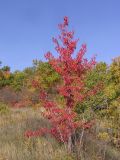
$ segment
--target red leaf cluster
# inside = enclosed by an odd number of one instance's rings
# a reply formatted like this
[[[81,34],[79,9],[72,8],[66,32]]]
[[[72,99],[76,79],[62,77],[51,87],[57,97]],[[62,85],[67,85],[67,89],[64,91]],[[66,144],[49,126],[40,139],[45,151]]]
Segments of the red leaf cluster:
[[[84,84],[85,74],[91,70],[96,63],[94,58],[92,58],[89,62],[88,60],[84,58],[84,56],[86,52],[86,44],[82,44],[82,45],[75,58],[73,58],[74,56],[73,55],[77,45],[78,41],[78,39],[74,40],[74,31],[69,31],[68,28],[69,23],[68,18],[69,17],[64,17],[64,21],[63,24],[59,24],[60,33],[62,33],[57,37],[59,38],[53,38],[53,43],[55,44],[55,48],[59,55],[56,59],[51,52],[47,52],[45,56],[49,63],[53,68],[61,77],[62,81],[63,79],[63,84],[58,89],[59,94],[63,96],[67,105],[63,107],[65,108],[60,108],[55,102],[51,101],[48,100],[47,94],[45,91],[41,91],[40,96],[40,98],[42,102],[45,109],[44,116],[48,119],[52,126],[49,132],[52,135],[58,140],[62,142],[68,142],[69,137],[73,135],[75,132],[77,128],[81,127],[87,129],[91,127],[92,123],[87,123],[77,121],[77,116],[74,110],[76,103],[81,102],[87,97],[92,94],[96,94],[97,90],[95,86],[91,91],[87,91]],[[43,129],[42,129],[37,132],[38,133],[34,132],[33,134],[30,132],[27,133],[27,136],[43,134]],[[44,131],[48,133],[47,129],[44,130]],[[37,86],[36,84],[33,85]]]

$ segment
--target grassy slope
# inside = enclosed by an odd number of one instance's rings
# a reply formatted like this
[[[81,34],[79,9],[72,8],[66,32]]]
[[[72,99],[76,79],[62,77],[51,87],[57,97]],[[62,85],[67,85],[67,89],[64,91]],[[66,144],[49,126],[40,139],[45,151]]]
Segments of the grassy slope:
[[[111,147],[108,151],[109,153],[105,152],[107,153],[105,157],[98,154],[100,151],[103,155],[103,151],[105,146],[100,144],[98,140],[97,142],[94,138],[90,138],[90,136],[87,136],[84,138],[86,147],[85,152],[80,151],[80,154],[78,159],[77,158],[73,158],[70,156],[68,156],[67,152],[64,146],[58,144],[54,139],[49,136],[32,138],[29,139],[24,137],[24,132],[27,130],[34,130],[38,129],[42,127],[49,127],[49,126],[48,122],[44,119],[42,118],[40,110],[35,110],[28,108],[20,109],[12,109],[9,113],[2,115],[0,115],[0,160],[103,160],[118,160],[119,154],[118,155],[111,150]]]
[[[47,126],[48,128],[48,123],[43,119],[41,118],[39,110],[35,111],[31,109],[23,109],[19,110],[14,110],[9,113],[10,114],[0,116],[0,160],[66,160],[71,160],[71,158],[65,158],[67,154],[65,153],[67,153],[64,147],[59,145],[58,144],[55,140],[49,137],[48,136],[43,138],[43,137],[29,139],[24,137],[24,132],[29,129],[33,130],[41,127],[42,126]]]

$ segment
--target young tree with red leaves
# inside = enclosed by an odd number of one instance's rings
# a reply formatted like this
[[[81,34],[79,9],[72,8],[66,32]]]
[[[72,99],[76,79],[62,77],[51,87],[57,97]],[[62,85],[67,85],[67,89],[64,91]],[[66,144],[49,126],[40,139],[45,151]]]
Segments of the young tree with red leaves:
[[[55,45],[55,49],[59,55],[56,59],[52,54],[53,53],[48,52],[45,56],[49,63],[53,68],[60,76],[63,82],[57,89],[58,89],[58,94],[59,94],[64,97],[64,98],[66,105],[63,107],[58,106],[56,103],[51,100],[49,100],[48,96],[45,90],[41,90],[40,97],[41,100],[45,109],[44,116],[50,121],[51,125],[52,126],[50,130],[44,128],[34,132],[29,132],[31,131],[26,132],[26,136],[30,137],[31,136],[42,135],[46,133],[46,132],[51,134],[52,135],[59,141],[64,143],[68,145],[69,150],[71,150],[71,141],[72,135],[74,135],[77,128],[81,127],[85,129],[91,127],[91,122],[84,122],[77,120],[77,115],[74,110],[75,107],[77,103],[81,103],[83,100],[91,95],[95,95],[98,90],[98,87],[96,86],[89,90],[86,89],[84,81],[86,73],[90,71],[94,66],[96,64],[95,59],[96,58],[92,58],[89,62],[85,57],[84,59],[84,56],[86,52],[86,45],[84,44],[83,43],[75,58],[73,58],[73,55],[77,45],[78,41],[74,39],[74,33],[73,31],[69,31],[68,28],[69,23],[68,21],[68,17],[64,17],[64,21],[63,24],[59,24],[60,34],[57,40],[57,38],[53,38],[53,41]]]

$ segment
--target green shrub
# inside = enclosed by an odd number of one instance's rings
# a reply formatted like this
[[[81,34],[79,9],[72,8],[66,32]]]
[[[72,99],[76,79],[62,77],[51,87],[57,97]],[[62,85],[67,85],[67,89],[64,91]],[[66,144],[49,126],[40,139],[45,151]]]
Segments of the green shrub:
[[[7,105],[1,102],[0,103],[0,114],[5,114],[9,112],[9,109]]]

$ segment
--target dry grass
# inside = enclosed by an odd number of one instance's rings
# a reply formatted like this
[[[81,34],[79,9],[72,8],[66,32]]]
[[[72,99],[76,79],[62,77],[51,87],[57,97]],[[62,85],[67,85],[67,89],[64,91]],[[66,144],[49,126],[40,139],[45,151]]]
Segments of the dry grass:
[[[41,118],[40,114],[40,110],[26,109],[20,109],[18,110],[12,110],[9,114],[0,116],[0,160],[72,160],[72,158],[68,156],[66,151],[64,147],[59,145],[54,139],[48,136],[44,137],[40,137],[29,139],[24,137],[24,133],[27,129],[31,129],[33,130],[39,128],[43,126],[49,127],[48,122]]]
[[[85,139],[84,146],[84,150],[79,150],[79,148],[77,145],[76,151],[79,151],[79,154],[77,153],[72,154],[74,155],[68,155],[67,151],[63,145],[58,144],[53,138],[48,135],[44,137],[25,138],[23,133],[27,130],[34,130],[38,129],[42,127],[50,127],[48,122],[44,119],[42,118],[40,109],[34,110],[30,108],[23,108],[21,109],[11,109],[8,113],[0,115],[0,160],[118,160],[119,158],[119,153],[113,152],[111,148],[107,151],[106,151],[106,155],[108,155],[103,157],[104,145],[103,145],[94,139],[93,137],[85,136],[84,141]],[[107,153],[108,151],[111,153]]]

